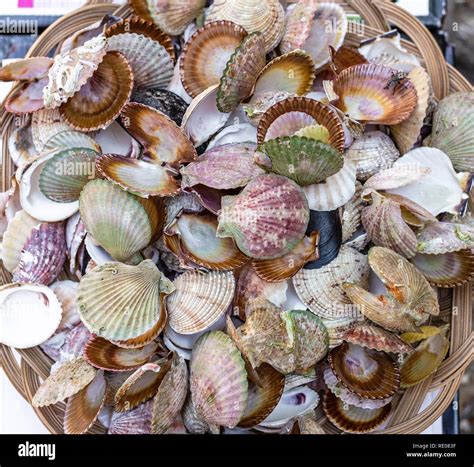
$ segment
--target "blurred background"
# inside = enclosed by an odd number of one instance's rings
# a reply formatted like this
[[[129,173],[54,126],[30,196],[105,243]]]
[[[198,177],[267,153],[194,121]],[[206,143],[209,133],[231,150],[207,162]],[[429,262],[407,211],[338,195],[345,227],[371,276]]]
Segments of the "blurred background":
[[[474,77],[474,0],[398,0],[397,3],[418,17],[430,30],[440,45],[445,55],[447,61],[454,65],[474,84]],[[83,5],[86,0],[0,0],[0,60],[12,58],[22,58],[39,35],[58,17]],[[443,431],[448,432],[474,433],[474,365],[471,366],[466,373],[457,399],[443,418]],[[19,18],[26,18],[33,21],[24,23],[23,31],[14,31],[12,27],[8,28],[8,18]],[[123,3],[127,0],[115,0],[115,3]]]

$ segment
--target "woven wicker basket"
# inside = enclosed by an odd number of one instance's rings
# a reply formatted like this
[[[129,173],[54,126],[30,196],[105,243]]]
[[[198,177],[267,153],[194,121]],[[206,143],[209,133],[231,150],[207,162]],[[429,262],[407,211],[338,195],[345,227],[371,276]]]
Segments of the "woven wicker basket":
[[[393,403],[394,408],[386,428],[378,433],[391,434],[409,434],[420,433],[434,422],[447,409],[460,385],[463,374],[473,357],[473,343],[471,303],[471,285],[467,284],[452,290],[438,290],[442,313],[451,323],[451,343],[449,355],[437,372],[416,386],[405,390]],[[429,32],[419,21],[404,10],[387,1],[351,0],[344,2],[338,0],[348,14],[360,14],[364,21],[363,28],[354,28],[355,32],[348,32],[345,43],[357,46],[361,41],[398,27],[411,39],[403,42],[403,46],[422,60],[432,80],[435,97],[440,99],[453,92],[474,90],[468,81],[456,70],[445,62],[442,53]],[[84,7],[59,19],[44,32],[29,51],[28,57],[45,55],[56,48],[62,41],[78,30],[100,19],[108,12],[124,18],[131,16],[131,9],[126,5],[119,7],[106,0],[90,0]],[[13,385],[26,400],[30,402],[41,381],[49,375],[52,362],[39,347],[19,351],[21,361],[20,366],[11,349],[0,345],[0,363]],[[14,168],[9,156],[6,142],[14,127],[14,117],[2,107],[0,111],[3,144],[2,191],[8,189]],[[51,433],[63,433],[64,403],[49,407],[35,408],[36,413]],[[427,393],[437,389],[437,395],[429,406],[419,412]],[[322,411],[318,415],[327,433],[337,433],[337,429],[325,421]],[[105,429],[97,422],[91,429],[90,433],[104,433]],[[10,282],[10,275],[2,268],[0,274],[2,283]]]

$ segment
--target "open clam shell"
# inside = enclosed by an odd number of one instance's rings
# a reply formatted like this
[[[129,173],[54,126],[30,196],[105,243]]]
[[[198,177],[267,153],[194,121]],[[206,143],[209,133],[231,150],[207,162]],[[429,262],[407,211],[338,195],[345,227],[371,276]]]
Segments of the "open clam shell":
[[[235,280],[232,272],[216,272],[202,273],[190,271],[178,276],[174,282],[175,291],[169,295],[166,301],[166,307],[169,317],[169,323],[172,329],[181,334],[193,334],[204,330],[216,322],[226,311],[232,300],[235,288]]]
[[[139,89],[160,88],[167,88],[171,81],[174,69],[173,59],[166,48],[159,42],[151,38],[144,35],[131,32],[126,32],[114,35],[108,38],[107,43],[108,50],[119,52],[126,58],[133,71],[134,86]],[[149,59],[153,56],[153,60]]]
[[[136,370],[151,359],[158,347],[157,343],[153,342],[141,348],[133,349],[127,349],[119,347],[101,337],[93,336],[88,342],[84,350],[84,358],[92,365],[97,368],[108,371],[125,371]]]
[[[306,236],[288,253],[279,258],[264,260],[253,260],[252,265],[257,275],[263,280],[269,282],[281,282],[292,277],[309,261],[314,261],[318,259],[319,255],[318,248],[319,236],[319,232],[315,231],[308,237]]]
[[[383,169],[389,169],[400,155],[400,154],[390,137],[377,130],[364,133],[360,138],[355,139],[352,144],[345,153],[345,157],[349,159],[355,163],[357,172],[357,178],[363,182]]]
[[[456,214],[462,210],[464,201],[468,196],[464,193],[463,180],[463,175],[455,172],[451,162],[446,154],[435,148],[422,147],[412,150],[399,159],[394,164],[394,168],[398,168],[401,171],[411,172],[413,167],[429,169],[429,173],[422,177],[412,183],[407,184],[387,190],[387,192],[403,196],[422,206],[434,216],[444,212]]]
[[[180,357],[174,356],[171,367],[163,379],[153,400],[153,404],[151,430],[153,434],[160,434],[164,433],[170,428],[183,407],[186,398],[188,387],[188,369],[185,360]]]
[[[390,414],[391,410],[391,403],[387,404],[380,408],[372,409],[366,409],[347,404],[337,397],[330,391],[326,391],[323,401],[323,408],[326,415],[333,424],[344,432],[353,433],[367,433],[373,431],[384,423]]]
[[[274,409],[282,396],[285,385],[285,377],[277,371],[267,364],[262,364],[258,370],[258,374],[261,385],[260,386],[254,383],[249,384],[247,407],[244,414],[239,422],[238,427],[247,428],[257,425],[267,418],[267,417]]]
[[[247,34],[244,28],[230,21],[219,20],[208,23],[196,31],[186,43],[184,47],[180,60],[180,74],[183,85],[187,92],[191,97],[195,97],[212,85],[219,84],[223,72],[226,64],[231,56]]]
[[[344,159],[344,166],[336,173],[330,176],[321,183],[312,184],[304,187],[304,192],[307,198],[309,209],[317,211],[332,211],[346,204],[354,195],[356,188],[356,167],[350,160]]]
[[[97,169],[103,176],[123,189],[144,197],[153,196],[172,196],[179,192],[180,188],[179,182],[173,177],[177,173],[172,169],[141,160],[114,154],[106,154],[97,158]]]
[[[107,390],[106,381],[102,371],[98,371],[93,379],[87,386],[77,393],[68,398],[64,419],[64,432],[67,434],[82,434],[88,431],[97,419],[100,411],[104,405],[106,400]]]
[[[70,361],[63,362],[57,369],[46,378],[36,392],[32,400],[33,407],[42,407],[51,405],[64,400],[76,394],[93,381],[96,375],[97,371],[82,358],[77,358]]]
[[[256,145],[252,143],[231,143],[215,147],[207,151],[202,155],[198,157],[196,161],[189,164],[181,169],[182,179],[182,186],[185,188],[199,184],[222,190],[237,188],[244,186],[254,178],[265,173],[263,169],[259,168],[254,161],[254,154],[256,149]]]
[[[302,268],[293,278],[293,283],[297,294],[301,300],[312,312],[321,317],[331,319],[347,316],[354,316],[354,308],[342,288],[343,282],[351,282],[356,283],[365,288],[369,286],[369,267],[367,257],[350,247],[342,246],[337,257],[330,263],[318,269],[307,270]]]
[[[114,399],[115,404],[114,407],[117,412],[121,412],[131,410],[150,399],[155,395],[166,374],[170,370],[172,363],[171,357],[167,357],[152,363],[146,363],[129,376],[116,392]]]
[[[133,86],[133,73],[130,65],[123,55],[117,52],[108,52],[99,66],[87,83],[70,99],[60,107],[60,112],[65,121],[74,129],[84,131],[92,131],[107,127],[118,117],[124,105],[129,101]]]
[[[413,84],[416,91],[418,100],[415,109],[408,119],[399,124],[391,126],[391,133],[394,140],[402,155],[411,150],[419,138],[424,121],[426,117],[429,106],[431,95],[431,81],[427,72],[421,67],[416,67],[406,76]]]
[[[332,370],[344,386],[361,397],[371,399],[385,399],[394,395],[400,386],[400,372],[396,363],[385,353],[365,348],[355,344],[349,343],[345,343],[340,346],[333,349],[329,355],[329,361]]]
[[[410,353],[413,349],[412,347],[402,341],[398,336],[383,329],[369,324],[358,324],[346,331],[342,337],[344,341],[359,345],[371,349],[383,352],[398,354],[403,354]]]
[[[342,154],[328,144],[316,140],[298,136],[278,138],[266,141],[258,147],[259,151],[256,156],[255,160],[262,167],[274,173],[288,177],[303,187],[306,187],[325,180],[339,171],[343,165],[343,159]]]
[[[217,107],[222,112],[232,112],[239,104],[253,93],[254,87],[258,76],[265,66],[264,36],[259,32],[255,32],[245,37],[240,45],[235,49],[226,66],[221,78],[217,93]]]
[[[260,176],[252,180],[238,196],[225,196],[222,200],[222,208],[219,214],[219,223],[217,235],[222,238],[232,237],[241,251],[248,256],[260,259],[269,259],[281,256],[292,250],[303,238],[309,219],[309,211],[304,193],[299,186],[285,177],[270,174]]]
[[[285,16],[283,8],[279,1],[273,0],[232,0],[224,1],[220,0],[212,3],[206,16],[206,22],[221,20],[227,20],[232,21],[241,26],[250,34],[257,31],[261,32],[264,39],[265,52],[269,52],[277,46],[283,36],[285,23]]]
[[[393,75],[397,74],[390,68],[379,65],[364,64],[354,66],[343,71],[339,74],[334,82],[334,91],[339,98],[334,105],[351,118],[358,121],[379,124],[393,125],[402,122],[408,118],[415,108],[417,101],[416,91],[411,81],[404,79],[401,83],[397,82],[393,83]]]
[[[19,349],[32,347],[41,344],[50,338],[57,329],[61,321],[62,313],[61,303],[51,289],[42,285],[13,283],[0,287],[0,320],[2,324],[0,328],[0,343]]]
[[[164,238],[166,243],[166,239],[170,236],[176,236],[179,240],[181,253],[195,263],[211,270],[232,270],[238,268],[248,261],[248,258],[237,249],[232,239],[226,238],[218,238],[216,235],[218,225],[216,217],[209,213],[196,214],[192,213],[182,213],[172,224],[167,227]]]
[[[460,92],[451,94],[443,99],[439,104],[434,113],[432,127],[432,132],[428,145],[439,149],[448,155],[457,171],[466,171],[470,172],[474,171],[473,156],[473,144],[472,137],[474,129],[474,120],[473,116],[474,100],[474,93],[470,92],[464,93]]]
[[[449,341],[446,337],[446,328],[441,332],[422,341],[415,350],[414,352],[407,356],[402,365],[400,370],[401,378],[401,387],[410,387],[415,385],[422,381],[435,371],[436,371],[446,356],[449,350]]]
[[[196,158],[196,153],[189,141],[174,122],[164,114],[146,105],[135,103],[130,103],[123,108],[121,115],[121,119],[124,126],[129,133],[141,143],[145,150],[145,154],[153,160],[159,163],[165,162],[171,165],[175,165],[186,162],[190,162]]]
[[[166,316],[160,302],[160,293],[170,293],[173,288],[171,282],[162,275],[151,260],[145,260],[137,266],[130,266],[120,263],[111,262],[96,267],[82,278],[79,287],[77,299],[82,322],[94,333],[101,337],[116,341],[137,338],[150,331],[158,324],[162,330],[165,324]]]
[[[219,331],[212,331],[203,335],[194,346],[190,366],[190,388],[194,407],[198,416],[208,424],[216,424],[228,427],[235,427],[244,415],[248,398],[248,384],[244,361],[237,347],[227,335]]]
[[[309,125],[319,124],[325,127],[329,133],[329,138],[328,143],[340,152],[344,150],[344,131],[341,122],[335,113],[328,107],[313,99],[305,97],[290,97],[275,104],[267,110],[261,118],[257,129],[258,143],[260,144],[269,139],[284,136],[291,136],[299,130]]]

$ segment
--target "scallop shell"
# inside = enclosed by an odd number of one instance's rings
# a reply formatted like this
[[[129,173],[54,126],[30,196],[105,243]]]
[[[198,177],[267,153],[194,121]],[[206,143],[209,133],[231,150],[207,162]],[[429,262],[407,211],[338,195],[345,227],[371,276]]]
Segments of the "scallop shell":
[[[249,384],[247,407],[244,414],[239,422],[238,426],[244,428],[249,428],[259,424],[273,411],[282,396],[285,385],[285,377],[277,371],[267,364],[262,364],[258,370],[258,374],[261,384],[260,386],[254,383]]]
[[[188,370],[185,360],[179,357],[174,357],[171,367],[163,379],[153,400],[152,422],[151,429],[152,433],[157,434],[165,433],[172,425],[176,418],[179,414],[184,404],[186,398],[188,386]]]
[[[19,349],[34,347],[48,340],[57,329],[61,321],[62,313],[61,304],[56,296],[49,288],[42,285],[13,283],[0,287],[0,318],[2,325],[0,329],[0,343]]]
[[[12,132],[8,139],[8,151],[13,162],[17,166],[23,165],[34,159],[39,155],[34,143],[31,125],[31,116],[28,116],[25,121]]]
[[[120,34],[114,35],[107,39],[107,47],[109,51],[113,51],[120,52],[128,61],[133,71],[134,86],[140,89],[159,88],[167,88],[170,83],[173,76],[174,66],[172,57],[161,43],[146,36],[137,33],[129,32],[125,32]],[[149,59],[153,56],[153,60]]]
[[[126,412],[114,412],[112,418],[110,425],[108,429],[108,434],[118,435],[131,434],[137,435],[144,434],[151,434],[151,426],[152,400],[138,406],[134,409]]]
[[[81,322],[79,315],[76,301],[78,282],[74,282],[70,280],[63,280],[54,282],[49,286],[59,300],[63,309],[61,322],[58,328],[59,331],[72,329],[75,326]]]
[[[122,385],[117,391],[114,398],[115,404],[114,408],[117,412],[121,412],[131,410],[150,399],[155,395],[166,374],[170,370],[172,362],[170,357],[164,358],[152,363],[148,363],[142,366],[126,379]]]
[[[387,352],[397,354],[403,354],[410,353],[413,349],[412,347],[402,341],[398,336],[383,329],[369,324],[358,324],[345,332],[343,336],[344,341],[359,345],[371,349],[383,352]]]
[[[351,67],[341,72],[333,83],[335,92],[338,98],[334,105],[351,118],[358,121],[379,124],[393,125],[404,121],[411,115],[417,103],[417,96],[415,88],[411,81],[406,79],[401,83],[393,83],[393,75],[397,73],[390,68],[379,65],[365,64]]]
[[[343,167],[343,159],[342,154],[328,144],[316,140],[298,136],[287,136],[266,141],[257,148],[260,152],[256,155],[255,159],[258,164],[271,172],[288,177],[303,187],[307,187],[316,183],[322,182],[338,172]]]
[[[229,118],[229,114],[221,112],[218,108],[216,102],[218,89],[219,85],[215,85],[208,88],[192,100],[183,118],[182,125],[182,130],[191,141],[195,147],[200,146],[207,141],[216,133],[223,128]]]
[[[87,183],[80,195],[80,210],[82,219],[87,230],[94,238],[96,242],[100,245],[117,260],[122,261],[127,260],[149,244],[154,234],[154,221],[148,213],[153,201],[139,198],[125,192],[108,181],[98,179]]]
[[[363,226],[367,233],[369,238],[375,245],[387,247],[408,258],[413,257],[416,253],[417,242],[415,233],[412,231],[407,222],[413,218],[422,225],[428,221],[435,222],[436,218],[420,206],[400,196],[396,197],[387,197],[373,191],[370,194],[372,200],[372,204],[364,208],[361,215]]]
[[[330,319],[353,316],[357,311],[352,305],[341,286],[345,282],[350,282],[358,284],[364,288],[368,288],[369,268],[367,257],[350,247],[342,246],[336,259],[330,263],[318,269],[308,270],[304,269],[298,272],[293,278],[293,283],[297,294],[300,299],[312,312],[321,317]]]
[[[169,323],[172,329],[181,334],[193,334],[204,330],[216,322],[226,311],[232,300],[235,288],[235,280],[232,272],[216,272],[202,273],[190,271],[179,276],[174,282],[175,290],[166,300],[166,308],[169,315]]]
[[[337,74],[341,73],[344,70],[352,66],[364,64],[369,63],[366,59],[356,48],[346,45],[342,45],[337,51],[330,45],[331,63],[331,67],[335,72]]]
[[[257,275],[263,280],[269,282],[281,282],[292,277],[309,261],[314,261],[318,259],[319,255],[318,248],[319,236],[319,232],[315,230],[309,237],[305,237],[288,253],[279,258],[266,260],[253,260],[252,265]]]
[[[209,213],[197,214],[189,213],[183,213],[170,225],[166,229],[164,240],[166,245],[170,235],[179,239],[179,249],[183,256],[196,264],[212,270],[232,270],[238,268],[248,261],[248,258],[239,251],[232,240],[228,238],[223,239],[216,237],[218,223],[216,217]]]
[[[82,358],[77,358],[70,361],[63,362],[58,368],[45,379],[36,392],[32,400],[33,407],[42,407],[51,405],[64,400],[76,394],[92,382],[96,376],[97,370],[92,367]]]
[[[264,113],[272,106],[277,103],[290,97],[294,97],[293,95],[283,91],[268,91],[270,92],[261,93],[253,96],[248,103],[243,103],[242,107],[246,114],[249,120],[253,126],[257,127]]]
[[[222,238],[233,237],[240,250],[248,256],[260,259],[269,259],[278,257],[291,251],[303,238],[309,219],[309,212],[306,199],[300,187],[285,177],[274,175],[261,175],[250,182],[238,196],[225,196],[222,200],[222,208],[219,214],[219,223],[217,235]],[[271,219],[267,216],[271,213]]]
[[[190,388],[194,407],[199,418],[210,424],[216,424],[228,427],[235,427],[245,413],[248,397],[248,389],[247,374],[245,370],[245,364],[238,349],[229,337],[220,331],[212,331],[201,336],[193,349],[190,367]]]
[[[56,223],[43,223],[32,229],[28,238],[22,248],[18,264],[13,271],[12,280],[14,282],[43,284],[48,285],[53,282],[60,273],[63,267],[66,258],[64,222]]]
[[[427,167],[423,167],[414,163],[412,164],[397,164],[388,169],[384,169],[369,178],[364,185],[364,193],[370,192],[370,189],[378,191],[383,190],[390,190],[400,188],[411,184],[418,181],[429,174],[430,174],[431,169]]]
[[[322,141],[324,143],[328,143],[329,139],[329,131],[324,126],[317,124],[313,124],[315,125],[310,125],[306,127],[302,128],[295,133],[296,136],[301,136],[316,140]]]
[[[472,143],[472,137],[474,126],[473,112],[474,100],[474,93],[470,92],[468,93],[453,93],[446,97],[440,102],[433,115],[432,132],[429,142],[429,146],[435,147],[446,153],[451,160],[456,171],[466,171],[470,172],[474,171]]]
[[[43,91],[48,82],[48,77],[44,77],[42,78],[31,82],[23,81],[17,86],[13,90],[9,95],[5,101],[5,108],[8,112],[16,114],[28,114],[44,109],[43,95]]]
[[[311,413],[303,415],[297,418],[297,423],[299,431],[299,434],[304,435],[318,435],[325,434],[325,431],[315,419],[313,419],[313,415]]]
[[[393,165],[401,170],[405,169],[408,173],[412,170],[412,166],[424,168],[428,168],[431,171],[426,175],[413,183],[392,189],[386,191],[390,193],[401,195],[424,207],[428,211],[435,216],[443,212],[448,212],[456,214],[460,211],[464,201],[467,197],[461,185],[462,181],[462,175],[456,174],[450,161],[446,154],[435,148],[429,148],[423,147],[412,150],[395,162]]]
[[[180,61],[180,70],[181,80],[185,89],[190,96],[195,97],[212,85],[219,84],[220,80],[225,68],[226,63],[247,34],[245,30],[240,26],[230,21],[221,21],[209,22],[196,31],[186,43],[183,49]]]
[[[33,81],[46,76],[53,63],[53,59],[46,57],[31,57],[10,63],[0,68],[0,81],[4,82],[21,81]]]
[[[273,139],[280,136],[291,136],[299,130],[309,125],[319,124],[327,128],[329,135],[329,144],[342,153],[344,146],[344,133],[342,125],[336,114],[328,107],[313,99],[305,97],[290,97],[277,103],[268,109],[262,117],[257,129],[258,143],[260,144],[269,139]]]
[[[294,310],[289,313],[294,326],[295,334],[296,372],[300,373],[304,373],[310,369],[325,356],[329,348],[329,337],[328,332],[322,321],[310,311],[306,310]]]
[[[174,177],[177,173],[172,169],[144,161],[114,154],[105,154],[97,158],[97,168],[100,174],[123,189],[143,197],[156,196],[172,196],[179,192],[180,186],[178,181]]]
[[[383,407],[375,409],[366,409],[346,404],[340,399],[333,395],[331,391],[326,391],[323,401],[323,408],[326,415],[333,424],[344,432],[353,433],[367,433],[373,431],[384,423],[390,414],[391,410],[391,404],[384,405]]]
[[[371,131],[365,133],[359,138],[355,139],[353,143],[345,153],[345,157],[353,161],[356,166],[358,179],[364,181],[377,173],[382,169],[389,169],[400,155],[400,154],[390,137],[379,131]]]
[[[151,343],[141,348],[133,349],[127,349],[121,348],[101,337],[93,336],[88,342],[84,350],[84,358],[93,366],[100,369],[108,371],[126,371],[135,370],[145,364],[151,359],[158,347],[158,343]]]
[[[216,134],[209,142],[207,149],[208,151],[222,145],[240,143],[248,142],[249,143],[256,143],[257,137],[256,127],[248,123],[241,123],[239,124],[229,125]]]
[[[454,252],[450,252],[442,254],[417,254],[410,260],[430,283],[438,287],[449,288],[461,285],[471,280],[474,276],[474,255],[472,250],[461,250]]]
[[[167,163],[171,165],[176,165],[186,162],[190,162],[196,158],[196,152],[186,137],[172,120],[164,114],[146,105],[135,103],[130,103],[123,108],[121,115],[121,119],[123,124],[126,129],[133,137],[137,139],[144,148],[146,155],[158,163]]]
[[[330,176],[323,182],[310,185],[304,188],[304,192],[307,198],[309,209],[317,211],[329,211],[334,210],[346,204],[352,198],[355,193],[356,187],[356,166],[349,160],[345,159],[343,167],[335,174]]]
[[[362,190],[362,185],[357,180],[355,183],[355,192],[353,196],[340,210],[340,214],[342,226],[342,242],[348,242],[361,225],[361,212],[364,206],[361,196]]]
[[[193,404],[191,395],[189,393],[183,407],[182,414],[184,424],[188,432],[192,434],[204,434],[211,430],[207,423],[200,419],[196,412],[195,408]]]
[[[395,362],[385,353],[365,348],[355,344],[349,343],[345,343],[340,346],[333,349],[329,355],[328,359],[331,366],[332,370],[344,386],[361,397],[371,399],[385,399],[394,395],[400,386],[400,372]]]
[[[169,280],[162,275],[151,260],[145,260],[137,266],[132,266],[111,262],[96,267],[82,278],[79,287],[77,300],[82,321],[94,333],[101,337],[115,341],[126,340],[139,337],[159,324],[162,330],[166,319],[166,314],[160,305],[160,294],[172,291],[173,287]],[[123,282],[123,286],[118,285]]]
[[[418,244],[417,247],[418,252],[425,254],[440,254],[459,251],[465,249],[474,249],[474,228],[460,223],[438,222],[429,224],[422,229],[417,235]]]
[[[405,388],[413,386],[421,382],[431,374],[437,370],[448,353],[450,344],[446,336],[446,330],[444,329],[440,333],[430,337],[423,341],[418,346],[404,361],[400,369],[401,377],[401,387]]]
[[[206,22],[221,20],[228,20],[240,25],[250,34],[257,31],[261,32],[265,42],[265,53],[273,50],[278,44],[283,36],[285,24],[285,16],[283,8],[279,1],[275,0],[218,0],[213,2],[206,16]]]
[[[31,121],[31,130],[34,144],[38,152],[42,152],[46,144],[51,138],[59,133],[73,130],[62,118],[59,109],[42,109],[32,114]]]
[[[51,136],[45,143],[43,149],[45,152],[54,151],[68,150],[72,148],[86,148],[95,151],[96,153],[100,153],[101,149],[99,145],[92,137],[87,134],[76,131],[62,131]]]
[[[330,349],[337,347],[343,343],[342,337],[346,331],[350,329],[361,320],[360,316],[357,317],[351,316],[347,317],[326,319],[321,318],[328,332],[329,336],[329,345]]]
[[[222,112],[232,112],[239,104],[253,93],[254,87],[260,72],[264,69],[265,65],[264,36],[259,32],[255,32],[245,37],[242,42],[236,49],[227,63],[221,78],[217,93],[217,108]]]
[[[205,185],[209,187],[224,190],[241,187],[247,185],[253,178],[266,173],[256,165],[253,158],[256,149],[256,145],[252,143],[232,143],[216,147],[207,151],[194,162],[181,169],[182,179],[182,186],[185,188],[199,184]]]
[[[89,430],[97,419],[100,411],[104,405],[106,398],[107,388],[105,379],[102,371],[98,371],[92,381],[84,388],[77,393],[68,398],[64,418],[64,432],[67,434],[83,434]]]
[[[130,65],[123,55],[117,52],[108,52],[88,82],[84,84],[76,94],[60,107],[60,112],[65,121],[74,129],[84,131],[92,131],[107,127],[118,117],[125,104],[129,101],[133,86],[133,73]]]
[[[303,95],[311,90],[315,76],[315,67],[310,55],[300,50],[295,50],[274,59],[267,64],[262,70],[258,76],[253,94],[255,98],[270,92],[284,92],[290,94]]]
[[[148,14],[156,25],[169,35],[174,36],[183,33],[187,25],[193,21],[202,11],[206,4],[205,0],[169,0],[165,2],[158,2],[151,0],[146,0]],[[134,9],[139,16],[143,8],[139,10]]]
[[[402,155],[411,150],[419,138],[429,106],[431,94],[431,81],[427,72],[421,67],[416,67],[406,76],[414,85],[417,95],[418,100],[415,109],[408,119],[398,124],[391,127],[391,133],[394,140]]]

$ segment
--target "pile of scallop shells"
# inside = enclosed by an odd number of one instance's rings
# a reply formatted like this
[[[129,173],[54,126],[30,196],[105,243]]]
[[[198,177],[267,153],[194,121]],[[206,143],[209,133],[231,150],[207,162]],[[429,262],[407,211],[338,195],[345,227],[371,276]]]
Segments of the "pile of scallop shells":
[[[9,191],[1,194],[1,259],[12,280],[0,288],[0,343],[20,349],[39,346],[54,363],[50,375],[41,385],[32,402],[35,408],[65,402],[64,432],[85,433],[95,424],[109,433],[322,433],[338,429],[356,434],[384,428],[404,389],[418,384],[438,369],[449,350],[449,317],[440,313],[436,287],[457,287],[474,276],[474,228],[469,193],[474,162],[474,93],[455,93],[437,103],[422,61],[404,49],[397,31],[366,41],[357,48],[344,45],[349,20],[340,5],[306,0],[284,8],[278,0],[217,0],[207,7],[205,0],[129,1],[136,15],[124,20],[110,15],[64,41],[53,58],[28,58],[0,68],[0,80],[16,82],[4,106],[17,117],[7,146],[16,169]]]

